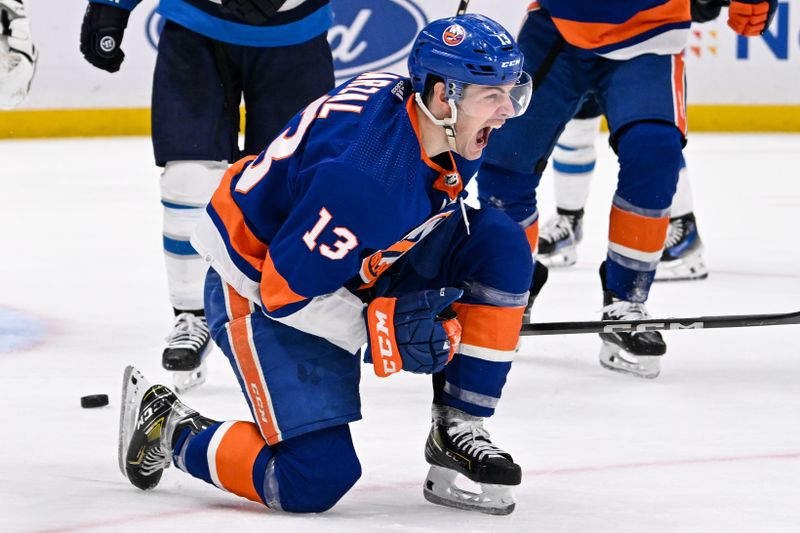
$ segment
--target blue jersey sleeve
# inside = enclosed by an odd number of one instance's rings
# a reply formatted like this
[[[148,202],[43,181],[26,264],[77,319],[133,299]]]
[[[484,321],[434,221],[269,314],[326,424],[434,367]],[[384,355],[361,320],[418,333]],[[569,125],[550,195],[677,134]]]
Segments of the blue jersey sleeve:
[[[395,228],[390,214],[385,213],[385,206],[391,192],[386,185],[339,163],[331,163],[318,166],[306,190],[301,192],[288,216],[270,243],[261,279],[261,295],[263,306],[268,313],[282,314],[312,298],[335,292],[358,272],[363,256],[402,237],[403,228]],[[281,312],[286,305],[290,307]]]

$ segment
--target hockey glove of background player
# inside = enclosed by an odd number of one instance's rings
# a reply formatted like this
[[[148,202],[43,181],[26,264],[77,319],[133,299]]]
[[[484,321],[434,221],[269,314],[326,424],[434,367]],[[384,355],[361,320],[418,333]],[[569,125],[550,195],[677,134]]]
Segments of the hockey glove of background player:
[[[221,0],[224,10],[233,14],[247,23],[253,25],[260,25],[264,24],[277,13],[286,0]]]
[[[731,0],[691,0],[691,18],[693,22],[703,23],[714,20],[719,16],[722,7],[727,7]]]
[[[37,54],[36,48],[31,39],[29,22],[26,13],[25,6],[21,0],[0,0],[0,108],[9,109],[21,103],[28,93],[35,70]]]
[[[89,3],[86,10],[81,28],[80,43],[80,50],[86,60],[96,67],[109,72],[114,72],[118,71],[125,55],[120,48],[122,42],[124,31],[127,26],[130,11],[107,4]]]
[[[756,36],[763,34],[769,26],[773,18],[777,8],[778,0],[731,0],[729,10],[728,25],[738,34],[749,37]]]
[[[434,373],[440,371],[452,358],[460,343],[461,327],[451,309],[445,309],[463,294],[461,290],[453,288],[443,288],[439,290],[427,290],[410,293],[397,298],[380,297],[372,301],[366,309],[366,317],[369,340],[363,361],[373,364],[376,375],[384,377],[403,370],[415,373]]]

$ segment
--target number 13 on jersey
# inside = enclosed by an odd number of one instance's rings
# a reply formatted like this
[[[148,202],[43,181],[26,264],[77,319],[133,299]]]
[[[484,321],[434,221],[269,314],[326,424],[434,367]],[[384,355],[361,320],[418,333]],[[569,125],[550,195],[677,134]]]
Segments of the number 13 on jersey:
[[[339,260],[343,258],[352,250],[358,246],[358,239],[350,230],[344,227],[338,226],[333,228],[332,232],[340,238],[331,245],[324,244],[320,244],[318,248],[321,255],[332,260]],[[317,239],[325,228],[331,221],[333,217],[329,211],[323,206],[319,212],[319,219],[313,227],[303,235],[303,241],[311,252],[317,247]]]

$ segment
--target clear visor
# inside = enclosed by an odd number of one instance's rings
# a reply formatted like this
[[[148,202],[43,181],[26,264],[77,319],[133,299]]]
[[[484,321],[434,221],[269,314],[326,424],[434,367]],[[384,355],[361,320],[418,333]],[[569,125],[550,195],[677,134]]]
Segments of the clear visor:
[[[462,91],[462,97],[457,103],[459,113],[486,120],[494,119],[503,120],[520,116],[525,112],[530,102],[532,91],[532,83],[531,78],[524,70],[516,83],[510,83],[503,85],[491,86],[472,84],[465,84]]]

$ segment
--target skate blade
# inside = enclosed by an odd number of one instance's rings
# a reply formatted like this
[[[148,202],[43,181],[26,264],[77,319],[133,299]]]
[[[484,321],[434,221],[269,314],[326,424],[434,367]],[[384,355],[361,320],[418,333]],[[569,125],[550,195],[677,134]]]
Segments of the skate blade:
[[[661,356],[651,356],[635,355],[628,352],[616,345],[612,343],[603,342],[599,358],[600,365],[609,370],[642,378],[649,379],[654,379],[658,377],[660,373],[660,368]]]
[[[542,254],[537,254],[536,259],[549,268],[564,268],[575,265],[577,261],[577,250],[575,246],[571,246],[546,255]]]
[[[173,386],[176,392],[180,393],[184,393],[205,383],[207,376],[207,369],[205,360],[203,360],[198,368],[187,371],[175,371],[171,372],[173,376]]]
[[[515,508],[515,502],[510,487],[506,485],[480,484],[482,492],[478,493],[459,488],[454,483],[458,473],[452,470],[432,465],[430,469],[423,488],[423,494],[426,500],[435,504],[468,511],[475,511],[493,515],[507,515],[513,512]]]
[[[132,366],[127,366],[124,372],[121,398],[118,452],[118,462],[121,473],[127,478],[126,465],[126,457],[131,438],[135,428],[143,395],[149,389],[151,385],[139,370]]]
[[[710,273],[703,259],[701,250],[698,250],[683,258],[670,261],[661,262],[658,264],[654,281],[680,281],[699,280],[706,279]]]

